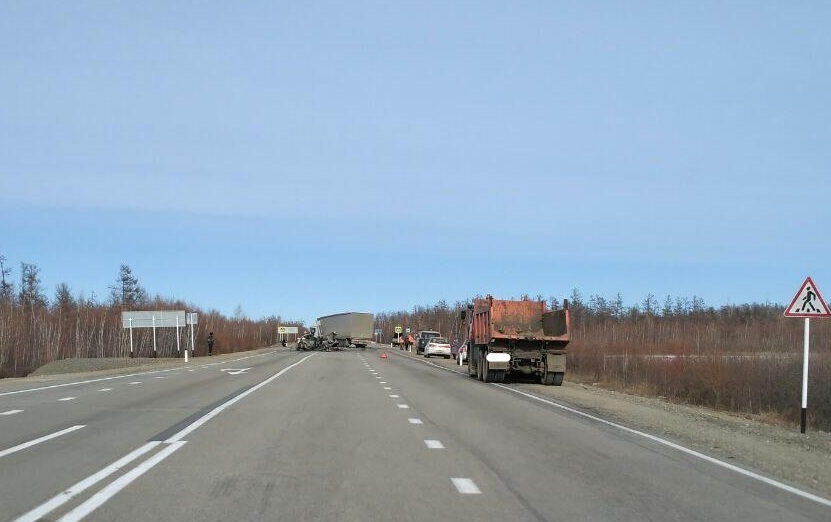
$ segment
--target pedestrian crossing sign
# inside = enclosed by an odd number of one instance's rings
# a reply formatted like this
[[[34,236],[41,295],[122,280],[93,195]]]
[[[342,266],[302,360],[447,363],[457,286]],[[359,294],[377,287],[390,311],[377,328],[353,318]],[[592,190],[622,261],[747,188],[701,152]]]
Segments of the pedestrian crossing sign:
[[[831,312],[821,296],[816,286],[809,276],[805,281],[783,314],[788,317],[804,317],[808,318],[819,317],[831,317]]]

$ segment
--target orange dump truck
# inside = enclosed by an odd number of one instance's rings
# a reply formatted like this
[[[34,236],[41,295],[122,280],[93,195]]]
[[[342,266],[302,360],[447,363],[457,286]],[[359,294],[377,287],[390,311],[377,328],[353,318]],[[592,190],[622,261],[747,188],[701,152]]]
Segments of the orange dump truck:
[[[489,295],[482,299],[476,299],[467,311],[462,311],[462,318],[468,324],[468,374],[486,382],[502,382],[514,378],[533,379],[545,385],[561,385],[565,374],[566,358],[566,346],[570,339],[570,316],[566,300],[563,309],[547,310],[545,301],[519,300],[498,300]]]

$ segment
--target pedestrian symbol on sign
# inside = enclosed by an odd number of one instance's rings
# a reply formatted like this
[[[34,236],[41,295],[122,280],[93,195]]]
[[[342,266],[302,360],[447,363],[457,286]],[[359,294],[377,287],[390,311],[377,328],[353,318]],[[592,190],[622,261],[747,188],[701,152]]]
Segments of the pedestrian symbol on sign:
[[[785,311],[784,315],[790,317],[831,317],[831,312],[821,296],[814,282],[808,277]]]
[[[813,305],[812,301],[816,298],[816,294],[812,290],[809,285],[806,289],[805,297],[802,298],[803,303],[801,309],[802,312],[809,312],[808,307],[810,307],[810,311],[815,313],[820,311]]]

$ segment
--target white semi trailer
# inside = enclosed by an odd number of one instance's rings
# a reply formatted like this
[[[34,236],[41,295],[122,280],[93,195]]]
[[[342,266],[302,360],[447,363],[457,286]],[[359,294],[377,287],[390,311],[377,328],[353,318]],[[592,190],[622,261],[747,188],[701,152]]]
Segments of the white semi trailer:
[[[361,348],[366,347],[372,340],[374,329],[374,317],[372,313],[354,312],[347,312],[319,317],[316,322],[315,333],[322,341],[323,347],[328,349],[349,347],[351,345]]]

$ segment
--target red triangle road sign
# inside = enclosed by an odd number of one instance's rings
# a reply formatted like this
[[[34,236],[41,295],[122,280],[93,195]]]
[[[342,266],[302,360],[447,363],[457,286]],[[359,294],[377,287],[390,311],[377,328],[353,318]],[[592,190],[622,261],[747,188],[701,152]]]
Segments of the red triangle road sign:
[[[810,277],[807,277],[805,281],[802,285],[783,314],[788,317],[824,318],[831,317],[831,312],[821,296],[816,286]]]

